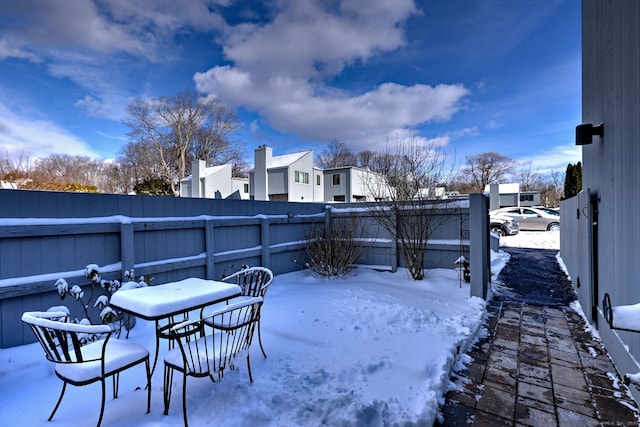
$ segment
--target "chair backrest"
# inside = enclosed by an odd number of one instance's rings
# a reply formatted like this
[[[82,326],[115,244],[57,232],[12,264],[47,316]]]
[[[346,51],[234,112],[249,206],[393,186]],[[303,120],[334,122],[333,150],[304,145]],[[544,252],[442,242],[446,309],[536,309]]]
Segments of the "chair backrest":
[[[239,285],[242,289],[242,296],[260,297],[264,298],[268,287],[271,283],[273,279],[273,274],[270,269],[263,267],[250,267],[236,272],[222,279],[223,281]]]
[[[81,363],[100,359],[100,355],[93,354],[88,358],[82,353],[82,347],[84,343],[95,341],[96,338],[108,338],[112,331],[108,325],[90,325],[69,323],[67,314],[63,312],[39,312],[23,312],[22,321],[28,324],[36,336],[44,351],[47,359],[56,363]]]
[[[170,331],[171,337],[178,342],[184,364],[185,372],[189,375],[222,374],[223,370],[233,364],[234,360],[248,353],[263,300],[261,297],[255,297],[239,302],[230,304],[214,311],[203,319],[191,320],[175,325]],[[204,320],[214,323],[216,328],[204,328]],[[212,332],[208,335],[203,333],[208,329]]]

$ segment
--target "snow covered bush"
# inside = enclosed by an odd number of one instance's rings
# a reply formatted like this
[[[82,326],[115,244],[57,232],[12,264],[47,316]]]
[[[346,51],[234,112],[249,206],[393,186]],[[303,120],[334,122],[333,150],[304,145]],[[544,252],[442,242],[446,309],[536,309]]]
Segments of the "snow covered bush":
[[[305,235],[306,244],[302,252],[303,265],[308,271],[327,278],[344,277],[351,273],[365,254],[364,237],[364,224],[355,216],[334,216],[329,223],[312,223],[307,229]]]
[[[117,335],[120,336],[123,326],[127,332],[135,325],[135,317],[129,315],[115,310],[109,306],[109,302],[110,296],[121,289],[129,289],[147,286],[145,279],[142,275],[137,282],[134,278],[133,270],[125,271],[122,282],[116,279],[112,280],[102,279],[99,266],[95,264],[90,264],[85,267],[85,276],[89,281],[89,286],[87,290],[88,296],[85,291],[78,283],[70,287],[67,281],[63,278],[58,279],[53,285],[63,301],[68,294],[81,306],[85,317],[81,319],[75,319],[74,322],[79,323],[93,323],[91,313],[99,309],[99,316],[102,324],[111,324],[117,331]],[[69,313],[68,307],[65,307],[65,312]]]

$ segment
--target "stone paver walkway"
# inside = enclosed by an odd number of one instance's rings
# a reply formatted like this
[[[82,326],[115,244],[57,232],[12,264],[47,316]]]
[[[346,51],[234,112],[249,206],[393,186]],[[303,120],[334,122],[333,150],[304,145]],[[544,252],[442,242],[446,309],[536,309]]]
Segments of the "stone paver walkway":
[[[469,354],[473,360],[464,371],[459,373],[456,383],[463,385],[461,390],[448,392],[443,410],[444,421],[437,426],[546,426],[639,426],[638,409],[601,343],[588,332],[584,320],[577,312],[566,306],[550,307],[510,301],[493,300],[488,303],[487,336],[476,343]]]

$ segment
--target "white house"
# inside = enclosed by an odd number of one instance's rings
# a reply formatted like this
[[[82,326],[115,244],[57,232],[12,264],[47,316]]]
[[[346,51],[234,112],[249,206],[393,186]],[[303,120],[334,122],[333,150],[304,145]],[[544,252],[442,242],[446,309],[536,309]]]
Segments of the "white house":
[[[324,177],[324,200],[328,202],[368,202],[387,198],[389,193],[380,175],[367,169],[357,167],[350,166],[344,167],[326,169],[323,171]]]
[[[249,199],[249,182],[248,178],[232,177],[232,165],[229,164],[209,167],[206,167],[206,163],[202,160],[192,162],[192,174],[180,181],[180,197],[210,198],[234,198]]]
[[[520,191],[520,183],[510,183],[508,184],[493,184],[485,186],[484,193],[491,196],[491,209],[496,209],[500,207],[521,206],[538,206],[541,204],[540,191]],[[496,204],[495,196],[492,192],[492,187],[497,189],[498,199]]]
[[[249,174],[249,193],[251,199],[258,200],[303,202],[324,202],[324,186],[322,170],[313,166],[313,150],[273,156],[272,148],[262,144],[254,151],[255,159],[254,168]]]

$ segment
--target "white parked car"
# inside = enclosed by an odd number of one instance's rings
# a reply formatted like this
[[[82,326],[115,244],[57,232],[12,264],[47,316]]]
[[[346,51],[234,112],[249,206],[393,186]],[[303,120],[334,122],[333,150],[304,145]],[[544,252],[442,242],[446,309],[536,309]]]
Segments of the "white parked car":
[[[551,214],[539,209],[531,207],[506,207],[498,209],[489,212],[490,215],[496,215],[507,216],[516,219],[520,227],[520,230],[539,231],[558,231],[560,228],[560,216]]]
[[[503,215],[490,215],[490,228],[491,232],[496,234],[501,237],[506,236],[518,234],[520,228],[518,222],[513,218]]]

